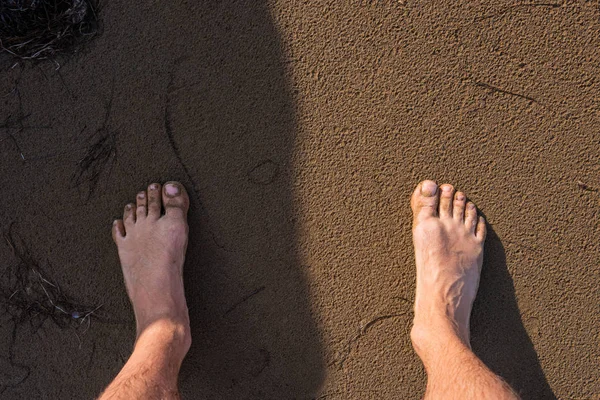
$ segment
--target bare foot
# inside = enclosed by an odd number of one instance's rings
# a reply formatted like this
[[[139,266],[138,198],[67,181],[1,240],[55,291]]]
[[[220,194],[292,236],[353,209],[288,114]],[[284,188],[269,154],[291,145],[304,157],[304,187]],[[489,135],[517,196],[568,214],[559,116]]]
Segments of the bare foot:
[[[459,338],[469,348],[469,320],[473,302],[477,293],[483,257],[483,251],[486,229],[483,217],[478,217],[475,205],[471,202],[467,203],[465,193],[455,191],[451,185],[445,184],[439,187],[432,181],[422,181],[412,194],[411,205],[413,212],[413,240],[415,248],[417,275],[414,324],[411,335],[417,354],[425,346],[449,334]]]
[[[127,291],[135,312],[138,339],[145,330],[154,326],[168,327],[170,332],[179,338],[184,354],[188,350],[191,342],[188,311],[184,291],[182,272],[188,240],[187,212],[189,207],[189,198],[183,186],[177,182],[167,182],[163,188],[158,183],[151,184],[146,191],[137,194],[136,204],[126,204],[123,219],[114,221],[112,232],[113,238],[117,246]]]

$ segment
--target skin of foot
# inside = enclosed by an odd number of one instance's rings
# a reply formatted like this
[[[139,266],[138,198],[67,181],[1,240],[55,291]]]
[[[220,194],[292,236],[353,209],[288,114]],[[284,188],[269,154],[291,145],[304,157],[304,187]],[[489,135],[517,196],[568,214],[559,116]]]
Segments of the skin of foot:
[[[410,201],[413,213],[413,237],[416,261],[416,291],[413,327],[411,333],[411,338],[416,351],[425,362],[429,348],[444,348],[444,340],[457,339],[470,349],[469,322],[471,310],[478,288],[483,258],[483,252],[486,229],[484,218],[479,216],[475,205],[467,200],[464,193],[455,191],[452,185],[446,184],[439,186],[434,182],[428,180],[420,183],[415,190]]]
[[[188,311],[184,291],[183,278],[183,267],[188,241],[187,213],[189,208],[189,198],[183,186],[177,182],[168,182],[163,186],[155,182],[148,186],[147,190],[137,193],[136,204],[130,203],[125,206],[123,219],[114,221],[112,232],[113,239],[117,246],[126,288],[134,310],[137,327],[137,341],[143,335],[156,335],[165,336],[173,350],[183,359],[191,344],[191,340]]]

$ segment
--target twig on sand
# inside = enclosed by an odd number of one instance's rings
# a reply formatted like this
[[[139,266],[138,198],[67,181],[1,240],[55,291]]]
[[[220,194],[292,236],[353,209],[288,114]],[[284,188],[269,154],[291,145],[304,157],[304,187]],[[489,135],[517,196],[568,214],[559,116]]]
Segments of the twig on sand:
[[[229,308],[224,314],[225,316],[233,311],[239,306],[254,296],[266,289],[266,287],[265,286],[261,286],[254,290],[250,293],[246,295],[231,306]]]
[[[578,187],[583,190],[591,192],[600,192],[600,189],[591,186],[581,181],[577,181]]]
[[[477,81],[473,81],[475,85],[489,90],[493,92],[500,93],[520,98],[539,104],[539,101],[532,97],[503,89],[486,83]]]

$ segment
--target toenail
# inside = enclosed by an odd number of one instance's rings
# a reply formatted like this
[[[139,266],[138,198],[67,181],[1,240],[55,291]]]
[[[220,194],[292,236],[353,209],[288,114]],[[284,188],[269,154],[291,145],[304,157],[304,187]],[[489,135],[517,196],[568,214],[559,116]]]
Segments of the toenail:
[[[471,203],[468,205],[469,209],[475,209],[475,205],[472,203]]]
[[[442,188],[442,192],[443,191],[447,193],[451,191],[450,187],[448,186],[443,186]]]
[[[127,204],[125,208],[128,210],[130,210],[132,208],[131,204]]]
[[[426,197],[431,197],[435,195],[436,195],[438,187],[437,186],[434,182],[430,181],[426,181],[422,184],[421,189],[421,194]]]
[[[145,193],[139,193],[138,196],[138,198],[143,199],[145,198]]]
[[[458,195],[457,198],[457,200],[462,201],[464,200],[464,196],[462,195]]]
[[[176,185],[172,184],[169,184],[165,185],[165,191],[168,196],[173,197],[178,195],[179,193],[179,189]]]
[[[158,189],[158,185],[156,184],[151,184],[150,186],[150,190],[156,190]]]

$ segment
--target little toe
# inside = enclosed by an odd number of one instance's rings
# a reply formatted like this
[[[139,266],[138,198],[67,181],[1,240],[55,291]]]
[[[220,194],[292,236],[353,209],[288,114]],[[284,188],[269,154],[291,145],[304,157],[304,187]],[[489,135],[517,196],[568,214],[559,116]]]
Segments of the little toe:
[[[438,185],[433,181],[429,180],[425,180],[418,185],[412,195],[411,204],[414,220],[415,223],[423,219],[437,216],[438,211]]]
[[[136,221],[135,205],[132,203],[130,203],[125,206],[124,210],[123,221],[126,227],[134,224]]]
[[[441,191],[439,203],[439,214],[440,218],[448,218],[452,217],[453,213],[453,205],[454,187],[449,184],[444,184],[440,186]]]
[[[161,185],[157,183],[152,183],[154,184],[149,185],[147,192],[148,196],[148,216],[151,217],[156,218],[160,217],[161,212],[162,202]]]
[[[186,218],[189,207],[189,198],[185,189],[181,183],[172,181],[166,183],[163,187],[162,195],[163,205],[165,209],[165,215],[171,217],[177,217]]]
[[[141,218],[145,218],[147,214],[147,195],[145,191],[144,191],[137,193],[136,200],[136,219],[138,220]]]
[[[486,234],[487,232],[485,220],[481,215],[478,220],[476,231],[476,237],[482,241],[482,242],[485,241]]]
[[[457,221],[463,222],[464,220],[465,209],[466,197],[464,193],[459,191],[455,195],[453,203],[453,218]]]
[[[124,238],[125,236],[125,228],[122,220],[118,219],[120,220],[116,220],[113,222],[112,231],[112,236],[115,243],[119,240]]]
[[[476,227],[478,220],[477,215],[477,211],[475,206],[472,202],[468,202],[466,206],[465,217],[464,221],[465,225],[470,232],[474,234],[475,233]]]

